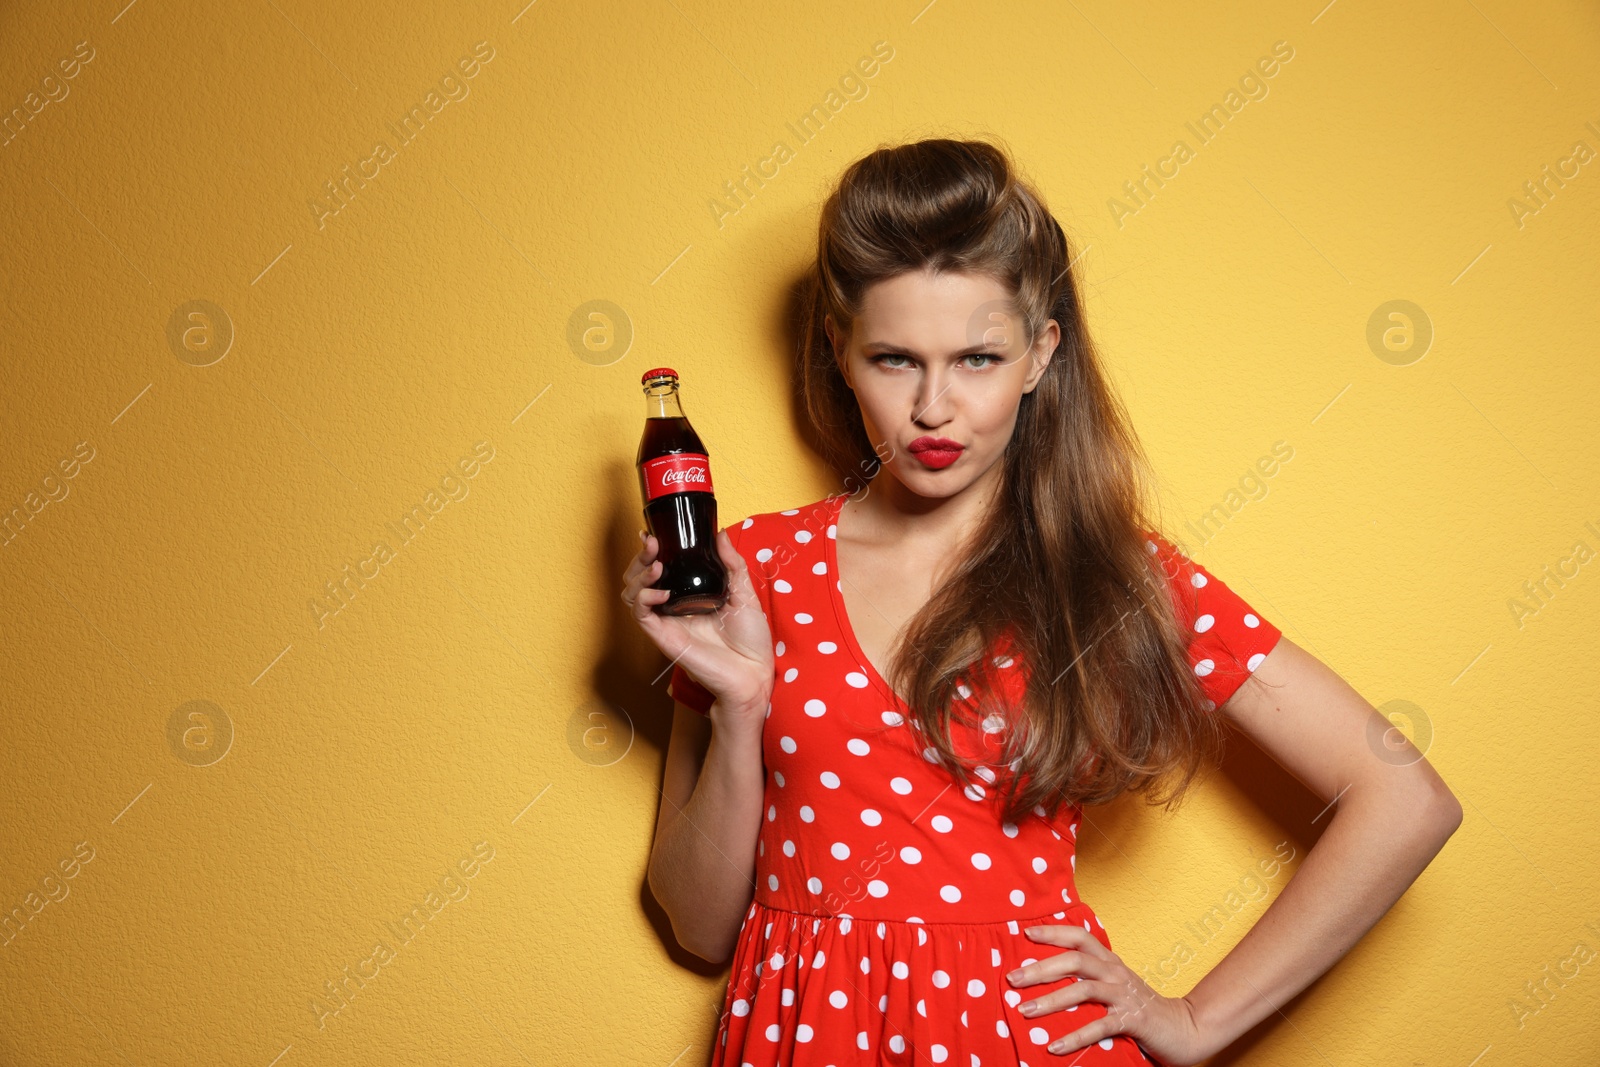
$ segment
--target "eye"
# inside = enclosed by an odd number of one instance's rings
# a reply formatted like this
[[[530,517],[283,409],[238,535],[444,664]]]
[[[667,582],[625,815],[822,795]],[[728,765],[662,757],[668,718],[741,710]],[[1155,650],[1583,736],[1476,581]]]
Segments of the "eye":
[[[903,360],[907,357],[894,353],[884,353],[870,358],[869,362],[875,364],[883,364],[887,360]]]
[[[1004,357],[1000,355],[992,353],[974,353],[962,358],[981,360],[989,360],[993,363],[978,364],[979,367],[987,366],[1004,362]]]

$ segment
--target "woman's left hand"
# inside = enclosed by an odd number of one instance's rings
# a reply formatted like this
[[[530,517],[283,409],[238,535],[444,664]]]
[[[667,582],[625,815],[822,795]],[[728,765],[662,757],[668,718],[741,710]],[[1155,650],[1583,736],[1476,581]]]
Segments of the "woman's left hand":
[[[1059,946],[1068,950],[1039,960],[1006,975],[1011,985],[1020,990],[1035,984],[1054,982],[1066,976],[1076,976],[1078,980],[1018,1006],[1018,1011],[1032,1020],[1091,1000],[1106,1007],[1106,1016],[1087,1023],[1047,1046],[1050,1053],[1071,1053],[1117,1034],[1136,1039],[1147,1055],[1168,1067],[1189,1067],[1217,1051],[1206,1046],[1191,1005],[1185,998],[1168,998],[1156,993],[1149,985],[1081,925],[1047,924],[1023,929],[1035,943]]]

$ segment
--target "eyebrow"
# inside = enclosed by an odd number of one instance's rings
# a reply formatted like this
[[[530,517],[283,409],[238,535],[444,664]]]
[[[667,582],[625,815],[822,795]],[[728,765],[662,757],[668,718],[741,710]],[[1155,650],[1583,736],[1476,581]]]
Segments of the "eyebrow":
[[[920,356],[921,354],[911,349],[887,342],[876,341],[863,343],[863,351],[871,349],[879,350],[884,353],[899,354],[909,356]],[[952,354],[954,358],[961,358],[973,354],[988,353],[1000,355],[1004,355],[1003,346],[996,343],[974,345]]]

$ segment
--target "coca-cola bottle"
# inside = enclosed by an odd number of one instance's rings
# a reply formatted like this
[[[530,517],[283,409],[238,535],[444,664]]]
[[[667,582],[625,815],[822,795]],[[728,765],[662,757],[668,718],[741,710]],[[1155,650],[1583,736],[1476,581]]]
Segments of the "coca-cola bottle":
[[[672,596],[653,610],[665,615],[688,615],[715,612],[726,603],[728,575],[716,548],[717,510],[706,449],[680,407],[677,371],[664,367],[646,371],[641,380],[646,398],[646,421],[636,458],[647,529],[656,539],[663,572],[652,588],[669,590]]]

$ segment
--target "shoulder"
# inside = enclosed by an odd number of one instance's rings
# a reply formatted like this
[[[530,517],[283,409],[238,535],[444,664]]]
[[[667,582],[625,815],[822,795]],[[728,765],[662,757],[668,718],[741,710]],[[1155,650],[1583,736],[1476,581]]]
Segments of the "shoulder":
[[[734,544],[742,553],[751,554],[764,549],[775,551],[782,545],[807,544],[817,538],[832,536],[832,525],[836,498],[831,496],[814,502],[781,510],[753,514],[730,524],[725,528]]]

